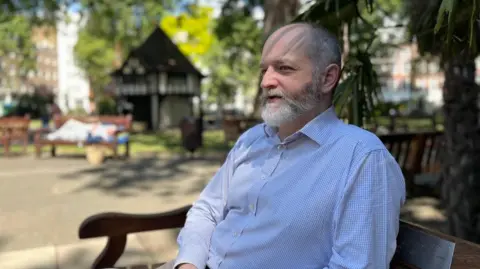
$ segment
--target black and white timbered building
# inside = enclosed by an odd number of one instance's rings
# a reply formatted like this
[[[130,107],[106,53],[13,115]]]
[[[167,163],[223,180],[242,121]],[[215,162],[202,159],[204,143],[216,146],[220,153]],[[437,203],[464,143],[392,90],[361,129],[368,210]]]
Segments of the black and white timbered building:
[[[134,121],[144,122],[149,130],[155,130],[178,126],[183,117],[194,116],[194,103],[193,98],[197,97],[200,101],[200,83],[204,77],[161,29],[157,27],[147,39],[138,47],[130,52],[127,58],[120,68],[111,73],[115,83],[115,92],[117,97],[125,100],[133,105],[133,117]]]

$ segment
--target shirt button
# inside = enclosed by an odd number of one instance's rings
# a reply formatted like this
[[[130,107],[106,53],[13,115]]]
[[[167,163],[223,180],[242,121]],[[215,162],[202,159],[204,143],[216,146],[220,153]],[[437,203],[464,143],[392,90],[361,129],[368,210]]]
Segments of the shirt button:
[[[251,211],[254,211],[255,208],[253,204],[249,204],[251,205],[249,206]]]
[[[262,174],[261,179],[264,180],[265,178],[264,174],[263,176]]]
[[[234,232],[233,236],[236,237],[238,237],[238,233],[236,232]]]

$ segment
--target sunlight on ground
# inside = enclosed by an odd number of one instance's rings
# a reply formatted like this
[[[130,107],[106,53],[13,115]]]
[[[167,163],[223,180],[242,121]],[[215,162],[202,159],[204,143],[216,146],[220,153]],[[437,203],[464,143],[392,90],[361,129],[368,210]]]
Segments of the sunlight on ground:
[[[402,209],[402,214],[409,214],[418,221],[446,221],[445,213],[444,210],[439,209],[439,200],[429,197],[423,197],[419,198],[416,198],[411,201],[405,205]]]

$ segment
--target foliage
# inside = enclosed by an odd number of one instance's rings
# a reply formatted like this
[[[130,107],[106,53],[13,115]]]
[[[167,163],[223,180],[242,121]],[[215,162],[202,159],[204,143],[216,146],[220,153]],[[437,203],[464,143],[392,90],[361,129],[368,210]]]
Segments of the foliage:
[[[214,27],[215,39],[212,45],[212,49],[203,57],[203,62],[208,66],[210,73],[205,89],[209,97],[207,101],[211,103],[231,101],[236,91],[242,91],[244,95],[248,96],[254,94],[257,84],[256,79],[251,79],[258,77],[258,67],[260,59],[260,51],[262,43],[262,30],[257,21],[251,17],[251,12],[247,9],[239,7],[230,1],[223,8],[222,14],[218,19]],[[228,6],[229,3],[233,5]]]
[[[26,16],[18,14],[16,15],[12,15],[0,14],[0,58],[5,59],[10,65],[14,65],[16,70],[20,73],[21,76],[26,76],[29,70],[35,71],[36,54],[34,45],[31,38],[32,30],[32,25]],[[10,53],[14,53],[16,55],[15,59],[11,59],[7,60],[7,58]]]
[[[89,0],[44,0],[40,1],[34,0],[0,0],[2,11],[0,15],[0,57],[7,52],[15,52],[19,55],[25,55],[18,62],[18,68],[20,72],[25,73],[29,70],[33,70],[35,66],[35,50],[31,41],[32,35],[32,27],[44,25],[54,27],[59,20],[71,21],[68,15],[69,8],[76,6],[77,11],[95,21],[89,29],[91,36],[109,41],[110,43],[118,41],[123,44],[129,44],[136,40],[144,38],[144,36],[138,35],[137,26],[156,25],[159,17],[165,9],[172,7],[173,0],[163,0],[161,4],[154,0],[99,1]],[[88,59],[93,59],[98,55],[97,51],[103,47],[97,45]],[[82,61],[87,54],[84,50],[79,56],[85,67],[87,61]],[[89,75],[94,79],[97,74],[95,67]],[[89,35],[87,41],[94,40]],[[105,72],[101,72],[99,76],[105,76]],[[104,83],[100,77],[100,85]],[[104,47],[107,51],[109,47]]]
[[[85,16],[86,22],[79,34],[79,38],[75,47],[75,56],[77,64],[84,70],[95,90],[100,91],[109,83],[111,79],[109,74],[126,58],[128,52],[145,40],[148,36],[158,25],[159,18],[165,13],[165,6],[153,0],[146,1],[125,1],[109,2],[103,1],[91,2],[85,1],[83,2],[87,9]]]
[[[108,40],[99,38],[96,37],[87,31],[80,31],[78,40],[74,49],[76,63],[85,73],[88,77],[92,87],[95,89],[100,89],[104,86],[107,85],[110,80],[109,73],[113,68],[113,63],[115,59],[115,51]]]
[[[480,1],[448,0],[440,0],[418,1],[410,0],[406,2],[405,14],[415,19],[409,20],[408,28],[411,39],[415,38],[420,53],[423,55],[431,54],[441,56],[442,60],[460,54],[465,55],[469,54],[473,57],[478,54],[478,49],[479,39],[477,18],[480,11]],[[444,20],[445,14],[448,14],[448,20]]]
[[[98,114],[101,115],[113,115],[117,113],[117,109],[115,100],[112,97],[104,95],[102,96],[96,100],[96,105]]]
[[[469,18],[467,27],[468,31],[468,34],[463,33],[463,37],[468,38],[469,47],[475,55],[477,48],[477,27],[478,14],[480,11],[480,2],[475,0],[471,1],[453,0],[442,0],[439,8],[434,31],[437,35],[441,29],[445,27],[447,28],[446,33],[447,49],[451,49],[451,45],[454,40],[454,31],[455,33],[455,39],[459,39],[458,35],[459,25],[457,22],[456,18],[464,19],[463,15],[466,15],[466,18]],[[445,16],[448,16],[448,21],[444,22]]]
[[[22,94],[18,96],[17,103],[15,107],[7,114],[12,115],[23,116],[29,114],[31,118],[38,118],[47,114],[48,113],[47,109],[47,105],[51,103],[53,96],[52,94],[48,93],[47,94],[43,92],[36,91],[32,94]]]
[[[183,32],[188,36],[185,41],[177,40],[177,44],[183,53],[195,61],[208,50],[212,41],[212,35],[208,30],[213,9],[194,5],[189,6],[188,11],[176,16],[167,13],[163,6],[156,1],[150,0],[134,6],[127,2],[119,2],[109,5],[97,5],[88,16],[88,21],[79,35],[79,39],[75,48],[77,62],[86,72],[95,88],[102,89],[110,80],[110,73],[127,55],[132,49],[141,44],[156,27],[161,27],[174,41],[176,34]]]
[[[213,42],[214,38],[211,31],[212,25],[213,8],[195,5],[189,5],[187,12],[184,12],[176,16],[171,14],[164,16],[160,23],[161,27],[165,32],[176,44],[179,48],[181,52],[197,63],[201,61],[201,56],[208,52]]]

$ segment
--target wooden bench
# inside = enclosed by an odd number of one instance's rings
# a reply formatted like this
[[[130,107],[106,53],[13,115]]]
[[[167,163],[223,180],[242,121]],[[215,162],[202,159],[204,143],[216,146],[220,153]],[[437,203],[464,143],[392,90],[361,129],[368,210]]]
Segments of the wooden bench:
[[[410,194],[416,192],[416,187],[414,183],[415,176],[424,173],[438,173],[441,169],[441,161],[443,145],[443,132],[437,131],[426,131],[428,132],[410,133],[403,133],[380,135],[379,137],[386,147],[397,161],[402,169],[406,182],[407,190]]]
[[[407,268],[414,269],[441,269],[445,268],[462,269],[480,269],[480,245],[435,231],[404,221],[400,221],[400,228],[397,240],[397,252],[392,260],[390,268],[395,269]],[[144,215],[113,213],[103,213],[92,216],[83,221],[79,229],[79,235],[81,239],[101,237],[108,237],[107,244],[92,266],[94,269],[114,267],[125,248],[128,234],[158,230],[180,228],[184,225],[190,205],[182,208],[158,214]],[[438,256],[440,252],[438,246],[439,238],[454,243],[453,260],[449,260]],[[155,268],[162,264],[135,266],[130,268]],[[424,266],[431,263],[432,267]],[[411,251],[416,251],[413,256]],[[447,266],[451,263],[451,267]]]
[[[123,128],[119,132],[115,133],[115,140],[111,142],[107,141],[97,142],[89,142],[85,141],[81,143],[85,146],[92,146],[92,145],[105,147],[113,150],[114,157],[118,157],[118,145],[117,141],[119,133],[131,131],[132,125],[132,118],[131,114],[126,116],[88,116],[84,117],[64,116],[54,116],[54,123],[55,129],[58,129],[65,124],[68,120],[73,119],[85,123],[97,123],[112,124]],[[51,155],[52,157],[56,156],[56,147],[63,145],[77,145],[78,142],[59,140],[48,140],[42,136],[49,133],[53,130],[41,128],[35,134],[35,142],[36,156],[40,158],[43,146],[51,146]],[[130,151],[128,140],[125,144],[125,157],[129,157]]]
[[[225,117],[222,122],[222,126],[224,133],[225,143],[227,144],[232,141],[236,141],[242,133],[248,129],[249,128],[260,122],[256,119],[252,118],[245,118],[229,117]]]
[[[10,153],[10,147],[13,141],[21,141],[23,144],[23,153],[27,152],[29,141],[29,134],[28,132],[30,124],[30,117],[31,116],[27,115],[23,117],[17,116],[12,116],[0,118],[0,144],[2,144],[4,148],[4,152],[7,157]]]

